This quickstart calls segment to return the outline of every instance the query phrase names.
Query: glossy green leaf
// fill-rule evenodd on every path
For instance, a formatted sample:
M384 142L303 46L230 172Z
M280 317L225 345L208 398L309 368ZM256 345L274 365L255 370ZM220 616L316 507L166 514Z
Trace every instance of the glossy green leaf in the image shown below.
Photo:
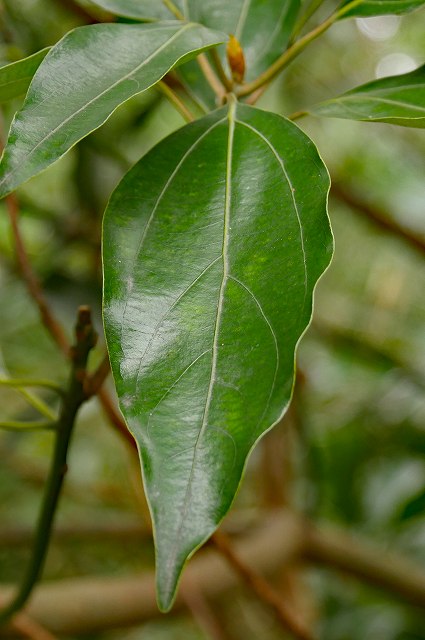
M173 16L161 0L91 0L92 3L106 10L115 15L141 20L164 20L171 19Z
M425 128L425 65L407 74L388 77L371 82L356 88L334 99L321 103L310 111L316 115L372 122L383 122L405 126L421 128Z
M186 16L192 20L203 24L213 29L217 29L235 35L243 46L246 62L246 80L253 79L273 63L286 48L296 21L300 7L300 0L210 0L206 2L202 0L188 0Z
M30 56L0 68L0 102L5 102L19 96L25 94L36 71L49 50L49 48L45 48Z
M103 242L104 278L104 322L114 378L123 413L139 447L144 478L155 530L159 605L165 610L171 605L181 570L187 558L212 534L234 499L248 455L259 437L283 416L292 394L295 348L311 317L313 288L331 259L332 239L326 209L329 177L314 145L295 124L277 115L239 104L223 108L177 131L154 148L126 176L113 195L105 215Z
M150 24L103 24L80 27L69 33L51 50L36 72L23 107L15 117L0 167L0 196L4 196L21 184L53 163L82 138L103 124L116 108L131 97L151 87L176 65L189 59L205 49L223 41L222 35L192 23L167 22Z
M425 5L425 0L356 0L358 1L348 0L343 5L352 5L350 9L342 16L343 18L350 17L369 17L390 14L402 14L410 12Z

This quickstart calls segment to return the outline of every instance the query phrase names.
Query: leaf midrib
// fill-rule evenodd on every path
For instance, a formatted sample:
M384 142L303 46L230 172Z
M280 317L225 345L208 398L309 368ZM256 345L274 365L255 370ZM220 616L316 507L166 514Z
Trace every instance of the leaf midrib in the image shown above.
M215 122L201 135L195 141L183 155L168 179L155 202L144 229L137 249L134 258L130 272L133 274L151 224L162 200L187 159L198 145L218 126L223 123L226 119L221 119ZM204 270L178 297L167 310L155 327L154 332L155 332L171 309L177 302L187 291L205 272L212 264L211 262ZM132 292L129 292L124 303L123 313L121 323L121 335L120 340L123 344L124 323L125 316ZM137 392L137 387L141 373L142 361L146 354L153 337L152 335L150 340L141 357L135 383L135 392ZM214 262L218 259L217 257Z
M304 312L308 288L308 278L307 263L304 236L301 219L297 201L294 194L295 190L291 180L281 157L274 146L259 130L245 122L237 120L237 123L249 129L263 141L270 149L278 162L289 188L299 228L301 249L303 258L304 280L304 299L300 315L302 316Z
M344 96L331 102L330 100L330 104L352 100L368 101L390 104L403 107L425 112L425 107L420 106L413 103L406 103L401 101L393 100L389 98L383 98L378 96L370 95L365 95L355 94L357 95Z
M222 317L224 296L224 292L229 276L229 269L228 252L231 199L231 172L232 166L236 103L232 101L229 107L228 117L229 127L227 150L225 192L225 203L222 252L223 260L223 273L218 300L212 350L212 360L210 378L201 425L193 450L192 464L184 498L179 528L176 533L174 544L168 560L168 568L169 584L173 583L173 577L171 569L175 564L180 536L182 531L189 506L189 502L199 443L207 426L214 384L216 380L216 375L218 344L218 338Z

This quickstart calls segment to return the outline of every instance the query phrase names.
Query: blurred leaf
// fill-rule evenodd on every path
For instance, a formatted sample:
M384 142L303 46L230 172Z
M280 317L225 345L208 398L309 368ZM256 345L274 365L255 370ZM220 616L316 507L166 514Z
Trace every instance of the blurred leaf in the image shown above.
M419 515L425 515L425 490L420 492L412 499L405 504L400 514L400 520L406 520L415 517Z
M4 196L21 184L47 167L60 157L82 138L103 124L118 106L134 95L147 89L158 81L175 65L189 59L205 49L223 41L221 35L193 23L182 24L174 22L150 25L102 24L78 28L66 35L49 53L35 75L24 104L13 122L0 168L0 196Z
M384 78L366 84L349 91L336 98L326 101L311 109L311 113L322 116L364 121L389 123L404 126L420 128L425 128L425 65L409 73Z
M116 15L145 21L167 19L173 19L172 15L165 5L161 0L91 0L92 3Z
M343 18L352 17L367 17L391 14L402 14L410 12L425 5L425 0L361 0L356 3L351 0L346 0L343 5L353 4L353 6L348 12L343 15Z
M29 85L36 71L49 50L49 48L46 48L26 58L0 68L0 102L4 102L26 93Z
M129 172L112 197L105 215L103 245L105 285L104 304L105 327L112 367L123 413L140 447L144 476L156 533L159 600L162 609L169 609L184 562L218 525L234 499L248 455L258 438L282 417L292 393L295 348L311 317L313 289L332 254L332 239L325 207L330 178L313 144L295 125L279 116L242 105L230 105L179 130L156 147Z

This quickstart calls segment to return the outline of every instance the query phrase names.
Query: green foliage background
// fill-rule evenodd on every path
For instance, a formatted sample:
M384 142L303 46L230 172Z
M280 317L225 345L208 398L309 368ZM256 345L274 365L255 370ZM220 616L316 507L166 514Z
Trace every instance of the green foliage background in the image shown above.
M425 419L424 258L397 238L382 232L335 193L330 202L330 214L336 240L336 256L317 291L315 319L298 352L302 375L287 429L279 428L267 438L290 452L290 481L275 488L287 502L320 521L335 523L363 534L382 547L396 548L420 563L425 561ZM183 121L154 89L122 106L104 126L79 144L65 158L19 190L23 231L35 268L55 309L70 331L76 306L83 303L91 304L101 333L99 243L101 216L110 193L129 166ZM425 238L424 133L387 125L307 118L300 123L318 146L336 184L354 193L361 201L384 209L393 219ZM395 54L411 57L418 67L425 59L424 15L419 13L400 18L389 17L361 23L342 21L316 43L267 92L258 105L285 115L373 79L378 65L387 62L387 74L397 74ZM133 526L147 518L137 467L106 423L96 401L89 402L80 416L70 458L70 469L57 524L81 529L95 522ZM424 615L363 586L325 571L313 570L307 576L321 620L321 638L328 640L425 640ZM51 435L0 432L0 580L18 582L27 558L28 547L6 539L7 531L26 531L34 522L49 458ZM63 361L50 342L16 272L6 215L0 215L0 372L15 376L45 377L64 382L67 373ZM52 543L45 574L46 579L93 574L109 576L153 566L153 552L149 539L134 537L124 545L116 541L91 540L83 535ZM1 9L0 60L3 65L54 43L72 27L83 23L56 0L5 0ZM233 638L272 640L283 636L270 617L242 590L218 612ZM248 473L230 519L259 519L268 499L262 459L264 444L250 460ZM189 615L156 620L135 630L99 635L103 639L196 639L207 637ZM21 396L0 389L1 418L28 419L34 417ZM5 106L5 132L19 101ZM102 358L101 345L93 358Z

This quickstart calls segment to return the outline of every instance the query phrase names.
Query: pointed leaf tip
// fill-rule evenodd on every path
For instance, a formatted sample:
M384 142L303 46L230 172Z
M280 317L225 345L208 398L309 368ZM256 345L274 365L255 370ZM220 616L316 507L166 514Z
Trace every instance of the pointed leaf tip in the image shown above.
M409 73L382 78L360 86L335 98L319 104L311 110L312 113L321 116L341 118L361 121L390 123L402 126L421 128L425 128L425 65Z

